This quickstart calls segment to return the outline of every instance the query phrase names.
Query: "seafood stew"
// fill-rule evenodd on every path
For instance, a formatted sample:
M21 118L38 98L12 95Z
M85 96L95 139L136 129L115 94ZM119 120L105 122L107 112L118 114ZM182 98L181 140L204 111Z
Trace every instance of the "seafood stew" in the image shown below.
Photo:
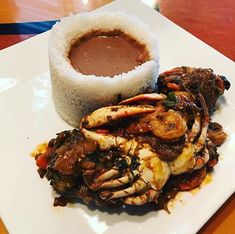
M80 129L76 129L59 133L55 139L50 140L44 152L36 156L36 162L40 176L48 179L53 188L61 197L55 199L54 205L65 205L75 199L80 198L85 202L111 206L124 205L142 205L148 203L157 204L158 209L165 208L168 201L179 191L187 191L199 186L208 172L212 171L214 167L218 162L219 156L217 149L225 140L227 136L220 124L211 121L211 115L217 98L222 95L225 89L229 89L229 82L222 76L213 75L213 70L182 67L160 74L158 88L161 93L153 93L143 94L121 101L118 105L101 108L84 117L82 120ZM213 82L214 88L203 92L204 85L208 82ZM198 78L203 77L204 82L194 82ZM196 72L193 76L188 75L189 71ZM180 84L174 80L180 80ZM187 87L193 87L193 91Z

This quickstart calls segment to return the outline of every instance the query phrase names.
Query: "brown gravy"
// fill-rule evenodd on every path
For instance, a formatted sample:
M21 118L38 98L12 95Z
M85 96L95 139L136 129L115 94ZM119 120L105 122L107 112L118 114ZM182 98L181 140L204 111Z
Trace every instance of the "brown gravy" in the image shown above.
M137 66L149 60L149 55L145 46L141 44L129 36L120 31L116 30L115 31L107 32L94 31L87 34L78 39L73 45L69 53L69 58L72 64L75 69L83 74L87 75L106 76L112 77L119 74L128 72L128 71L132 70Z

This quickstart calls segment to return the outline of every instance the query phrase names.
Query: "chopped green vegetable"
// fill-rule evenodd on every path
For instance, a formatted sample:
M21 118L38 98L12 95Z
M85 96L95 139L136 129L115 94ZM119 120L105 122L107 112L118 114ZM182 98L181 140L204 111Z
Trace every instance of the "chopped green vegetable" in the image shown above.
M162 103L167 107L172 107L176 105L177 101L177 99L174 92L170 92L167 96L167 99Z

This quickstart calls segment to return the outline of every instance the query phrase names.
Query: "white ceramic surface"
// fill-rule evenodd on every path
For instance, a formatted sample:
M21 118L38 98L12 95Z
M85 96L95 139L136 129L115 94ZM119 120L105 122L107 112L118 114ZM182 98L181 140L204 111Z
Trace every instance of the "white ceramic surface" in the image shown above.
M30 157L30 153L38 143L54 137L56 132L71 128L56 114L51 98L47 50L48 32L4 50L0 51L0 177L0 215L11 234L33 234L92 233L119 233L123 232L132 233L195 233L213 214L235 190L234 178L235 174L235 106L233 102L235 95L234 81L235 77L235 66L233 62L145 5L136 0L120 0L107 5L99 10L108 9L113 10L122 9L137 16L151 26L153 32L158 36L161 55L161 71L177 66L185 65L200 67L211 67L217 73L227 76L232 84L230 91L226 92L225 99L219 100L223 104L212 118L222 123L229 136L228 140L219 150L222 154L222 158L216 167L212 182L206 185L196 194L185 193L179 197L181 201L175 202L170 215L163 211L158 212L153 210L146 212L142 210L135 213L124 212L120 213L91 208L81 204L57 208L52 207L53 194L48 182L39 178L36 169L34 159Z

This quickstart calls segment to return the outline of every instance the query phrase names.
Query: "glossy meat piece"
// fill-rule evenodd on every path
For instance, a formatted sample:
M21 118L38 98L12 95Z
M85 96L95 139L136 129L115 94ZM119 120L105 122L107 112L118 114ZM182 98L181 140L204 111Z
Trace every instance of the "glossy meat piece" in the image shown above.
M203 96L207 105L210 114L212 114L214 110L216 102L219 96L223 94L225 89L228 90L230 87L230 82L226 78L226 77L214 74L212 69L208 69L188 67L182 66L183 67L178 67L162 73L159 77L157 85L158 85L158 91L162 93L166 94L173 91L186 91L191 93L195 96L197 96L201 93Z

